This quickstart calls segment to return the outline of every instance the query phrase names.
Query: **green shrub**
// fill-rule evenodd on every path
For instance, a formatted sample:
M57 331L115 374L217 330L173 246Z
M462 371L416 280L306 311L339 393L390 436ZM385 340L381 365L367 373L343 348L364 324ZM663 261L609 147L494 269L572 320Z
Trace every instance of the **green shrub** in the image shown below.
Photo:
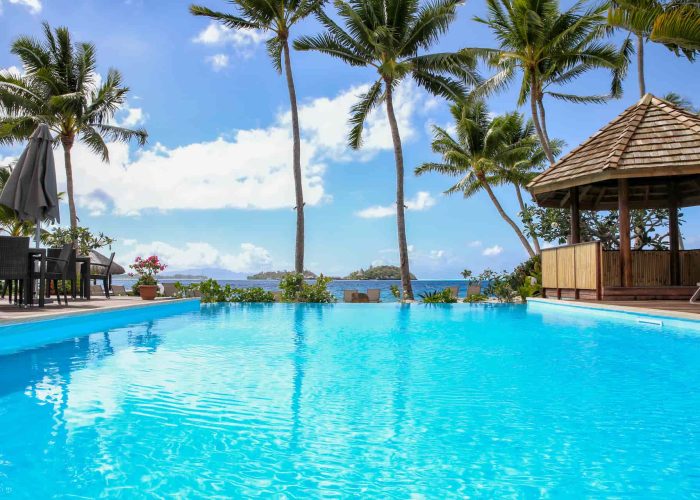
M319 275L313 284L306 283L302 274L298 273L289 273L281 280L279 285L282 292L282 300L286 302L332 303L337 300L327 288L327 286L333 279Z
M274 301L274 296L272 292L266 291L260 287L248 288L234 288L229 285L221 286L216 280L210 279L201 282L188 285L183 285L178 282L175 285L178 292L178 296L188 296L189 292L196 289L200 291L201 297L201 302L206 303L230 302L233 303L268 303Z
M398 286L392 284L390 287L390 291L394 298L396 298L398 301L401 297L401 294L400 290Z
M419 295L422 302L427 304L442 303L455 303L459 300L452 294L450 290L444 290L442 291L433 291L424 293Z
M475 303L487 301L488 299L487 295L481 294L472 294L465 299L465 302L471 303Z
M230 290L229 302L252 303L265 303L274 302L274 296L272 292L266 291L259 287L252 288L234 288Z

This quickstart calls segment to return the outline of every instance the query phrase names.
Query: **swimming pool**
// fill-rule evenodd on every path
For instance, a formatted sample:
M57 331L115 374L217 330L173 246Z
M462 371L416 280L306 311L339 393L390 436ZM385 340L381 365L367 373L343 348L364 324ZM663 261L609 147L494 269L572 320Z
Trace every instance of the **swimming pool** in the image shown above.
M0 327L0 496L170 496L237 496L258 494L297 497L332 495L372 497L519 496L687 496L700 490L700 333L689 328L661 326L581 311L539 309L522 306L437 306L381 304L202 306L187 304L128 318L127 313L60 320L49 324Z

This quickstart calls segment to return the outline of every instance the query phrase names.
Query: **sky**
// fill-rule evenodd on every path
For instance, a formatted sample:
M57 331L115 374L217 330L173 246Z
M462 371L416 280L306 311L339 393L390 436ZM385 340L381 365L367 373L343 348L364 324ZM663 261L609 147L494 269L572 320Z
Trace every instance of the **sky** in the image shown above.
M116 238L117 261L127 265L136 255L159 254L171 271L214 268L240 273L293 268L295 224L289 103L285 79L276 73L265 51L266 33L230 31L188 13L188 1L173 0L0 0L0 68L21 71L17 58L10 53L10 43L20 35L40 36L41 21L68 27L76 41L89 41L96 44L100 75L112 67L119 69L131 90L125 107L115 118L120 125L145 127L150 135L147 146L110 144L111 163L104 164L79 143L73 149L74 178L80 225ZM300 110L306 215L306 268L329 275L344 275L363 266L398 263L394 209L395 171L391 138L383 108L369 117L363 150L353 152L346 147L349 109L366 86L376 79L372 70L348 66L323 54L292 52L292 61ZM515 235L483 193L467 199L442 194L454 179L432 174L416 177L412 170L423 162L437 160L430 147L432 125L450 125L447 104L408 82L399 88L396 103L406 165L407 231L412 271L419 279L458 278L461 270L510 269L528 257ZM635 65L625 81L623 98L601 105L579 105L546 100L549 134L573 148L639 99ZM700 104L700 63L692 64L656 44L646 44L647 90L661 97L672 90ZM485 13L484 0L466 0L450 30L435 47L435 51L497 46L488 29L472 19ZM565 88L572 93L605 93L610 86L607 72L589 73ZM700 247L700 209L685 209L684 239L687 247ZM501 113L517 110L516 86L489 99L490 112ZM511 187L496 190L508 213L517 218L516 200ZM310 18L295 28L293 37L320 32L320 25ZM25 144L0 149L0 166L17 156ZM66 185L61 150L55 152L60 191ZM200 0L218 11L230 8L225 0ZM68 224L68 208L63 205L61 222Z

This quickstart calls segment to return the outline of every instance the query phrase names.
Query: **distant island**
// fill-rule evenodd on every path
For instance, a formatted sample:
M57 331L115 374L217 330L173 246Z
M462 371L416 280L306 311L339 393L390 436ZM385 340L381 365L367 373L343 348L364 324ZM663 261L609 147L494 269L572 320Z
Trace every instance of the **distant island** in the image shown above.
M270 271L262 272L248 276L247 277L248 280L280 280L286 275L291 273L291 271ZM318 278L316 274L308 270L304 270L304 277L307 279L313 279Z
M381 266L371 266L367 269L361 269L351 273L343 279L350 280L401 280L401 272L399 266L393 266L383 265ZM410 279L414 280L417 278L411 272Z

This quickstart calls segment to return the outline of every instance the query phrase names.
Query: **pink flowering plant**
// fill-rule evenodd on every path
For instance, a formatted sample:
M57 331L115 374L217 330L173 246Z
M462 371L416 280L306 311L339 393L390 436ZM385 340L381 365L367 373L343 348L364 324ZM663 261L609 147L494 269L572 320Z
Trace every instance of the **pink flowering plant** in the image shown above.
M156 277L158 273L163 271L168 267L162 263L156 255L153 255L146 258L136 257L134 263L129 266L133 271L130 276L138 275L137 281L134 285L134 290L137 291L140 285L157 285L157 281Z

